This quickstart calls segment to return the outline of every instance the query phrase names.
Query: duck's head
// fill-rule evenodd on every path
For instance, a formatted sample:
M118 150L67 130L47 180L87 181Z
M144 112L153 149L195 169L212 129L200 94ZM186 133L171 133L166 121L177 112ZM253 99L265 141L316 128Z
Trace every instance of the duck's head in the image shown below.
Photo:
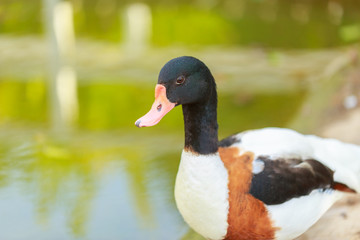
M155 100L149 112L134 123L138 127L146 127L155 125L172 109L176 106L181 105L195 104L200 102L207 101L216 88L214 79L206 65L196 58L187 56L175 58L166 63L159 73L158 82L155 88Z

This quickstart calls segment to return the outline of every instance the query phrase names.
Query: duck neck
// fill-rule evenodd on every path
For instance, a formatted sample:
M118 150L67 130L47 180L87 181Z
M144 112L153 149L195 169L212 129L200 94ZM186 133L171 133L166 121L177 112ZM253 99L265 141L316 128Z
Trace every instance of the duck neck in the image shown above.
M214 87L206 100L192 104L187 104L183 105L183 112L185 128L185 150L194 152L198 154L212 154L218 152L218 135L217 112L217 98L216 91L215 87Z

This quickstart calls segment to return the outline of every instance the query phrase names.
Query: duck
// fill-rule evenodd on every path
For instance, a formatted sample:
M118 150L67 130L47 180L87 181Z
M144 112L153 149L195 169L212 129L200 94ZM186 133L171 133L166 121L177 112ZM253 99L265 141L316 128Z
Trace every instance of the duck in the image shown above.
M306 231L339 199L346 194L355 194L360 192L360 146L331 139L327 139L312 135L304 135L293 130L284 128L268 128L249 130L229 136L219 142L218 138L217 107L217 93L215 79L207 66L199 59L189 56L181 56L168 61L160 71L155 89L155 99L150 111L134 123L138 128L154 126L170 111L177 106L182 106L185 136L184 146L175 183L175 197L176 205L185 222L195 231L208 240L267 240L274 239L283 240L294 239Z

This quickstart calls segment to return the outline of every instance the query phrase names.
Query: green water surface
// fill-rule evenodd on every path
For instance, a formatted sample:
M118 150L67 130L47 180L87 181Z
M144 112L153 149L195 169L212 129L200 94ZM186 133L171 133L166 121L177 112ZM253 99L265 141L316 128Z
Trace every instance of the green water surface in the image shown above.
M139 129L134 126L134 121L147 112L153 101L153 87L141 86L124 81L117 83L88 82L79 86L79 118L74 128L63 133L53 133L49 124L46 84L40 79L24 82L13 79L0 79L0 239L12 240L33 239L92 239L96 240L133 239L203 239L189 230L176 209L173 193L175 179L183 143L183 125L181 107L177 107L171 112L155 127ZM303 91L284 93L251 94L235 90L231 92L219 92L219 124L221 137L247 129L269 126L286 126L300 106L305 95Z

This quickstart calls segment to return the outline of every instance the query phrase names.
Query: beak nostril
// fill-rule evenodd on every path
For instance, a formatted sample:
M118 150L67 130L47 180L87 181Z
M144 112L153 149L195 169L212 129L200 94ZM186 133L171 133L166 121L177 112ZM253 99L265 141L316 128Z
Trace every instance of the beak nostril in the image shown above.
M160 112L162 108L162 104L159 104L157 107L157 111Z

